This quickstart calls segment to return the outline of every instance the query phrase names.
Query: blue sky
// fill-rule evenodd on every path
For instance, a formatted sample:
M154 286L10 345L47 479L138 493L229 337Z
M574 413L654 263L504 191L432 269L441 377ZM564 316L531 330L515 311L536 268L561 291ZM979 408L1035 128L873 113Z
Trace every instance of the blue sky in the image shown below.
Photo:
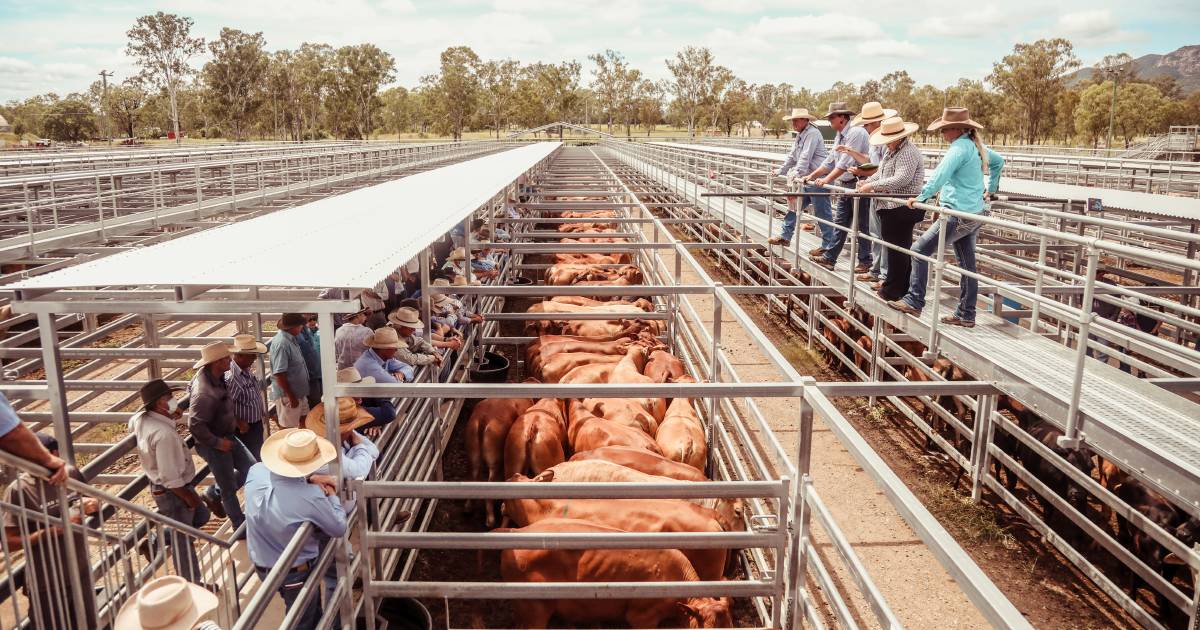
M0 0L0 19L5 35L0 41L0 102L53 90L62 93L85 89L102 68L116 72L118 81L136 72L124 54L125 32L139 15L161 10L193 17L196 34L211 39L224 26L263 32L270 48L293 48L306 40L341 45L372 41L396 57L398 84L411 85L436 68L438 53L447 46L466 44L486 58L512 57L524 61L586 60L586 55L609 48L619 51L651 78L666 78L664 60L686 44L712 47L718 61L749 82L784 82L821 90L838 79L858 82L904 68L919 82L946 85L963 76L981 79L1014 43L1059 35L1075 41L1078 56L1089 65L1108 52L1165 53L1184 45L1200 43L1200 1L1169 0L1105 5L1077 0L972 0L911 0L900 3L821 3L791 0L708 0L639 2L632 0L494 0L481 2L462 0L347 0L339 2L312 0L180 0L108 2ZM585 81L591 66L585 62Z

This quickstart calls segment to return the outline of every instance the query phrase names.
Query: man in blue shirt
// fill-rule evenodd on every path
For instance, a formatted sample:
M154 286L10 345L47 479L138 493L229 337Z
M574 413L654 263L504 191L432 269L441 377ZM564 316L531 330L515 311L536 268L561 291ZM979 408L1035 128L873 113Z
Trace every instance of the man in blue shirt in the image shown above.
M855 188L857 177L849 171L859 164L847 150L837 151L837 147L845 147L861 154L870 153L869 135L863 127L849 124L855 113L842 102L831 103L826 119L837 132L834 142L835 151L830 153L821 166L806 177L808 181L815 181L818 186L823 188L832 184L851 189ZM823 236L822 245L809 253L813 261L832 269L847 239L848 230L832 229ZM869 204L860 202L857 198L840 196L834 214L834 221L837 225L849 229L855 213L859 214L859 229L866 231L869 221ZM857 273L864 273L869 270L871 262L870 244L864 239L859 239Z
M43 447L36 434L22 423L7 398L0 392L0 449L45 467L52 472L49 482L55 486L64 483L70 471L65 461L53 455Z
M804 108L794 108L790 115L782 117L786 121L790 121L796 136L793 146L777 175L787 177L789 190L793 189L800 177L817 168L826 157L827 152L822 135L810 122L817 119ZM831 219L829 197L802 197L789 205L789 209L784 218L781 234L768 240L771 245L780 245L789 243L794 233L796 221L796 209L812 204L815 216L827 221ZM804 192L813 192L816 188L804 188ZM821 225L822 233L829 228Z
M276 411L279 423L282 427L292 428L298 427L301 419L309 412L308 398L310 374L298 338L307 322L303 315L296 313L287 313L277 323L277 333L268 343L271 369L273 377L272 392L272 399L276 401Z
M336 481L332 476L312 474L337 457L336 446L307 429L284 429L272 434L264 443L262 450L263 461L251 468L245 487L247 550L261 580L278 562L296 531L305 523L313 523L316 531L304 541L278 591L288 611L293 606L320 553L320 537L341 538L347 531L346 514L336 492ZM316 628L322 614L323 600L315 595L298 619L296 629L307 630ZM336 586L336 569L332 567L323 577L326 599Z

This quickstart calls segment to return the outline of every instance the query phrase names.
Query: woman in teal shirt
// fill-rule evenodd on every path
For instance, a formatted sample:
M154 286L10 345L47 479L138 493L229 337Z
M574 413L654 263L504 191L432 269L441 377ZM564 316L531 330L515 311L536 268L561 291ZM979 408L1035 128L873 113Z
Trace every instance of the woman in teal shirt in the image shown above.
M978 135L983 126L970 119L967 108L945 108L942 117L928 126L929 131L940 131L950 147L917 198L908 200L909 209L917 202L926 202L937 194L941 207L982 216L989 214L984 200L996 192L1004 161L1000 155L983 145ZM975 244L981 222L957 217L947 219L945 243L953 246L959 267L973 274L976 270ZM928 262L914 257L908 293L899 300L888 302L890 307L919 317L925 303L926 284L928 273ZM953 315L941 318L943 323L971 328L975 325L978 281L971 277L960 275L960 304ZM935 252L939 238L940 223L935 221L913 246L913 251L928 257Z

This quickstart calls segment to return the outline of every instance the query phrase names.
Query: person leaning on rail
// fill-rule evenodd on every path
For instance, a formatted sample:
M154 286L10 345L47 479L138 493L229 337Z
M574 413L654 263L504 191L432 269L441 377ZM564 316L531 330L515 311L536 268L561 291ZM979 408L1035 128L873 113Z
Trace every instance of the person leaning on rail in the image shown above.
M397 419L397 411L389 398L354 398L355 402L372 415L372 422L362 427L363 432L371 437L377 437L381 434L383 427ZM338 371L336 380L340 384L373 384L377 381L372 377L363 377L355 367L351 366Z
M845 148L861 154L869 153L869 134L862 127L851 124L851 119L855 114L843 101L830 104L830 110L825 117L837 132L834 142L835 149L816 170L806 176L805 181L816 181L817 186L823 188L832 184L853 189L859 177L848 170L859 165ZM820 246L809 253L812 261L832 270L849 235L848 231L856 213L858 217L858 229L864 232L869 226L869 204L841 194L834 211L834 223L847 230L831 229ZM858 243L856 273L866 273L872 265L870 243L859 236Z
M48 452L40 442L36 434L22 423L11 404L4 394L0 392L0 450L32 462L48 469L51 474L47 481L53 485L62 485L73 468L62 459Z
M216 342L203 347L201 359L193 366L197 371L191 382L189 410L189 429L195 441L195 450L208 464L215 483L207 488L206 494L209 498L220 500L224 513L214 510L219 518L227 514L236 530L245 520L236 492L243 486L249 468L257 461L246 446L236 437L237 420L233 412L225 376L232 363L232 354L229 346L222 342Z
M944 109L942 117L930 124L927 131L940 131L949 146L941 161L917 196L906 201L909 208L914 208L916 203L924 203L938 194L941 207L981 216L989 215L985 201L996 192L1004 161L1001 156L985 146L978 135L984 127L971 119L967 107L950 107ZM953 246L959 267L969 272L976 272L975 248L977 233L982 224L976 220L948 217L944 244ZM912 315L919 315L925 304L928 263L918 258L914 263L907 294L899 300L888 302L890 307ZM960 298L955 314L941 318L943 323L971 328L975 325L978 283L975 278L960 274ZM913 246L913 251L926 256L934 254L938 246L940 222L935 221Z
M856 162L855 166L849 167L848 171L861 181L877 172L886 152L886 146L869 143L869 151L865 153L858 152L848 145L835 146L835 151L849 155ZM873 101L864 104L860 113L851 120L852 125L861 126L869 135L875 132L884 120L898 115L896 110L883 108L879 102ZM870 245L872 264L867 271L858 275L857 279L871 281L880 281L886 274L888 264L882 244L875 242ZM870 204L869 219L869 233L876 238L882 238L881 223L877 203L864 201L860 201L860 209L862 204Z
M190 450L176 429L189 405L188 398L177 399L174 394L182 389L169 387L161 378L146 382L139 391L143 408L131 417L128 427L134 436L139 461L148 479L151 493L159 514L198 529L208 522L212 511L223 512L219 498L203 497L196 492L194 484L196 471ZM171 530L165 543L171 550L177 574L190 582L201 583L201 569L192 541L186 536Z
M783 116L783 120L790 123L797 135L784 163L777 172L771 175L786 176L789 191L795 189L800 176L815 170L825 159L827 153L821 133L811 122L817 119L804 108L793 108L790 114ZM811 203L816 217L827 221L831 219L829 198L824 196L802 197L789 201L788 210L784 218L780 236L772 237L768 242L772 245L781 245L790 243L794 232L798 210ZM819 228L821 235L830 228L822 224ZM811 191L805 187L804 192Z
M367 347L362 342L372 334L372 330L364 325L370 312L368 308L364 307L358 311L348 315L342 326L337 329L334 337L335 355L339 369L353 366Z
M919 124L906 122L901 117L891 117L884 121L869 137L873 148L885 148L877 170L864 181L859 182L858 189L863 192L880 192L893 194L900 199L919 194L924 181L923 157L920 150L907 138L919 129ZM879 216L881 238L890 244L908 250L912 246L914 226L925 218L923 210L908 207L902 203L877 199L873 213ZM907 291L910 276L911 258L908 252L887 248L884 254L887 258L883 282L873 285L880 297L887 301L900 299Z
M278 588L286 610L292 608L317 561L322 538L339 539L347 533L346 513L337 494L337 479L331 476L315 474L319 469L337 458L337 449L332 443L307 429L283 429L272 434L264 443L262 451L263 460L250 469L245 489L248 554L260 580L265 580L271 569L277 565L297 530L305 523L312 523L316 530L306 538ZM324 598L315 593L293 627L299 630L311 630L317 627L324 607L336 587L337 577L336 563L331 563L323 577Z

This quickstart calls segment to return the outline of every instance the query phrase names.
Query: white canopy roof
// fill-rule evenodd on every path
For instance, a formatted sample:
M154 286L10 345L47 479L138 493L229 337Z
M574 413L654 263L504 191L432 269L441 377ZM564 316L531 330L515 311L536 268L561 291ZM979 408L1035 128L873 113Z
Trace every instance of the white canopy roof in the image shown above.
M113 286L221 286L371 288L469 215L561 145L556 142L539 142L331 197L136 250L127 251L5 286L9 289L56 289Z

